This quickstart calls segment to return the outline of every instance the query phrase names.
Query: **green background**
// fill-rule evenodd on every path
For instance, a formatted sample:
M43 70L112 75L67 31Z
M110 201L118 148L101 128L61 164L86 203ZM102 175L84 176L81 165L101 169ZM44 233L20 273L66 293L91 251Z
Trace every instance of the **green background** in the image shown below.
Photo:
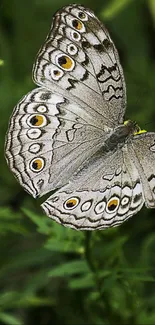
M22 96L35 87L31 79L32 66L37 52L44 41L49 29L54 12L63 6L70 3L65 1L41 0L2 0L0 6L0 117L0 148L1 154L0 199L1 203L0 212L0 324L20 325L83 324L155 324L155 210L149 210L144 207L138 214L119 227L103 231L85 232L78 232L63 227L53 222L44 215L40 207L40 200L35 200L26 193L17 182L8 168L4 156L4 140L9 118L13 108ZM89 0L82 3L94 10L96 15L105 23L118 49L126 80L128 101L126 117L137 121L140 126L150 131L155 129L155 0L140 0Z

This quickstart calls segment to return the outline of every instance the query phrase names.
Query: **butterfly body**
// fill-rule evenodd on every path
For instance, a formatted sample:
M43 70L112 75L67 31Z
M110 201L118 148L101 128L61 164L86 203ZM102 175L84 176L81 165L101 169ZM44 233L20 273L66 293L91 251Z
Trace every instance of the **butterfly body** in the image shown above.
M105 140L104 147L104 151L110 151L117 150L117 146L123 146L126 141L132 137L137 130L137 126L136 122L131 121L127 121L129 122L125 125L123 124L118 126L113 130L112 131L109 137Z
M33 69L33 79L39 87L27 94L16 106L12 115L6 139L6 158L11 169L24 189L36 198L52 191L57 190L41 205L49 217L66 226L79 230L87 230L102 229L118 225L139 211L145 202L147 207L155 208L155 132L141 133L139 128L135 122L128 121L123 124L126 102L126 91L123 73L116 48L110 37L108 32L91 10L79 5L70 5L56 12L51 29L37 56Z

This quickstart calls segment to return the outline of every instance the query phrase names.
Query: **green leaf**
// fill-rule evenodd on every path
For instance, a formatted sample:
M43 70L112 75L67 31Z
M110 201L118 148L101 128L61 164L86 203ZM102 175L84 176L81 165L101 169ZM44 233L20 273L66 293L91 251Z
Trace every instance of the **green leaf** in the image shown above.
M6 292L2 292L0 295L0 308L2 309L7 308L7 306L11 307L11 302L17 301L19 299L17 298L19 294L18 293L17 291L4 291Z
M132 278L133 281L138 281L136 282L140 281L143 282L155 282L155 278L154 277L149 275L144 275L146 274L142 275L141 274L139 275L134 275L133 273ZM128 278L129 280L129 277Z
M21 221L22 217L21 213L18 213L7 207L1 207L0 210L0 233L4 235L9 232L25 235L29 233L28 232L26 228L22 225L20 221Z
M49 276L57 276L55 277L62 276L68 276L76 274L80 274L84 273L89 272L89 269L87 264L85 260L73 260L75 261L68 262L60 265L54 268L49 272Z
M21 308L24 307L41 306L51 306L55 305L55 300L50 297L48 298L49 297L43 298L45 297L39 297L35 295L31 295L33 296L26 296L20 299L19 300L15 305L16 306Z
M4 64L4 60L0 59L0 66L3 66Z
M25 208L22 209L22 210L28 218L29 217L37 226L37 230L39 233L46 234L46 235L50 233L51 232L50 221L47 217L43 215L41 216L37 215L31 211Z
M153 0L148 0L148 4L150 8L150 13L152 16L154 23L154 27L155 25L155 1Z
M145 324L154 325L155 323L155 315L154 311L150 311L152 310L148 311L142 310L139 314L138 312L137 319L137 324L140 325L147 325Z
M112 270L102 270L98 272L100 278L104 278L109 276L115 272Z
M110 19L115 16L128 5L130 5L128 4L134 0L114 0L112 1L111 1L109 5L108 5L106 9L104 9L102 16L105 19Z
M5 264L1 267L0 272L0 276L6 276L7 272L13 271L14 270L18 270L16 271L23 270L26 266L27 268L30 267L40 265L40 264L50 260L51 258L51 253L47 250L41 247L42 248L37 248L33 247L32 251L28 250L20 254L18 254L9 259L7 263L6 261Z
M31 291L27 289L29 288L22 288L22 290L18 292L19 291L10 291L0 294L0 308L1 310L8 309L8 305L10 309L11 308L19 308L33 306L52 305L56 304L55 303L55 299L52 297L45 297L37 296L36 293L30 292Z
M92 273L89 273L85 275L74 279L69 280L69 287L72 289L84 289L91 288L95 286L95 283L94 278Z
M0 320L4 323L8 325L23 325L23 322L15 317L7 313L0 312Z
M31 295L42 288L46 287L48 285L49 279L48 274L51 269L51 268L48 267L48 269L44 267L43 268L41 271L39 268L38 272L35 273L35 276L32 277L30 276L25 283L24 287L26 287L23 289L25 294L30 295Z
M64 253L66 252L70 253L72 252L80 254L78 255L83 255L84 251L84 249L79 243L74 240L73 242L72 238L51 238L46 242L45 247L45 248L50 250L52 251L56 251Z

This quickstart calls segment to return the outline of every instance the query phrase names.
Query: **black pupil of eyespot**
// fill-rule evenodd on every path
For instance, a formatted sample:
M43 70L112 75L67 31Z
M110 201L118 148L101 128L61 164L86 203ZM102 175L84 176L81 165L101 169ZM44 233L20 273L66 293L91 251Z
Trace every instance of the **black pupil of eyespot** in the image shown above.
M66 64L67 61L65 56L62 56L58 58L58 63L61 65Z
M37 169L38 167L38 163L37 162L33 162L32 165L33 169Z
M57 75L59 73L58 70L54 70L54 75Z
M67 203L66 204L68 208L74 207L75 204L73 202L69 202Z
M77 28L79 23L78 20L73 20L73 27Z
M115 210L116 206L117 205L113 204L111 205L107 208L111 211Z
M74 51L74 47L72 45L70 48L71 51Z
M33 125L36 125L38 121L37 117L35 116L34 116L30 119L30 123Z

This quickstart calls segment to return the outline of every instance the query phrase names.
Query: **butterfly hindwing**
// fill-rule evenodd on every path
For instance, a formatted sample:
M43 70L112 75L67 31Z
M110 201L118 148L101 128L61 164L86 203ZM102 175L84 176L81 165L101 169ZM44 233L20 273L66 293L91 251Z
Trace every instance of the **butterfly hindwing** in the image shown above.
M45 212L49 217L66 226L79 230L84 230L103 229L114 226L117 226L135 214L140 210L144 203L142 184L139 175L138 170L134 164L129 158L127 151L127 147L125 147L123 152L120 150L110 155L104 156L104 160L97 159L97 164L94 156L94 163L93 162L76 174L69 184L62 188L43 203L42 206ZM115 164L111 163L115 160Z
M143 185L143 190L144 194L145 204L148 208L155 208L155 133L153 132L147 132L134 136L133 141L129 143L128 148L128 153L132 158L133 156L134 161L137 166L141 181Z

